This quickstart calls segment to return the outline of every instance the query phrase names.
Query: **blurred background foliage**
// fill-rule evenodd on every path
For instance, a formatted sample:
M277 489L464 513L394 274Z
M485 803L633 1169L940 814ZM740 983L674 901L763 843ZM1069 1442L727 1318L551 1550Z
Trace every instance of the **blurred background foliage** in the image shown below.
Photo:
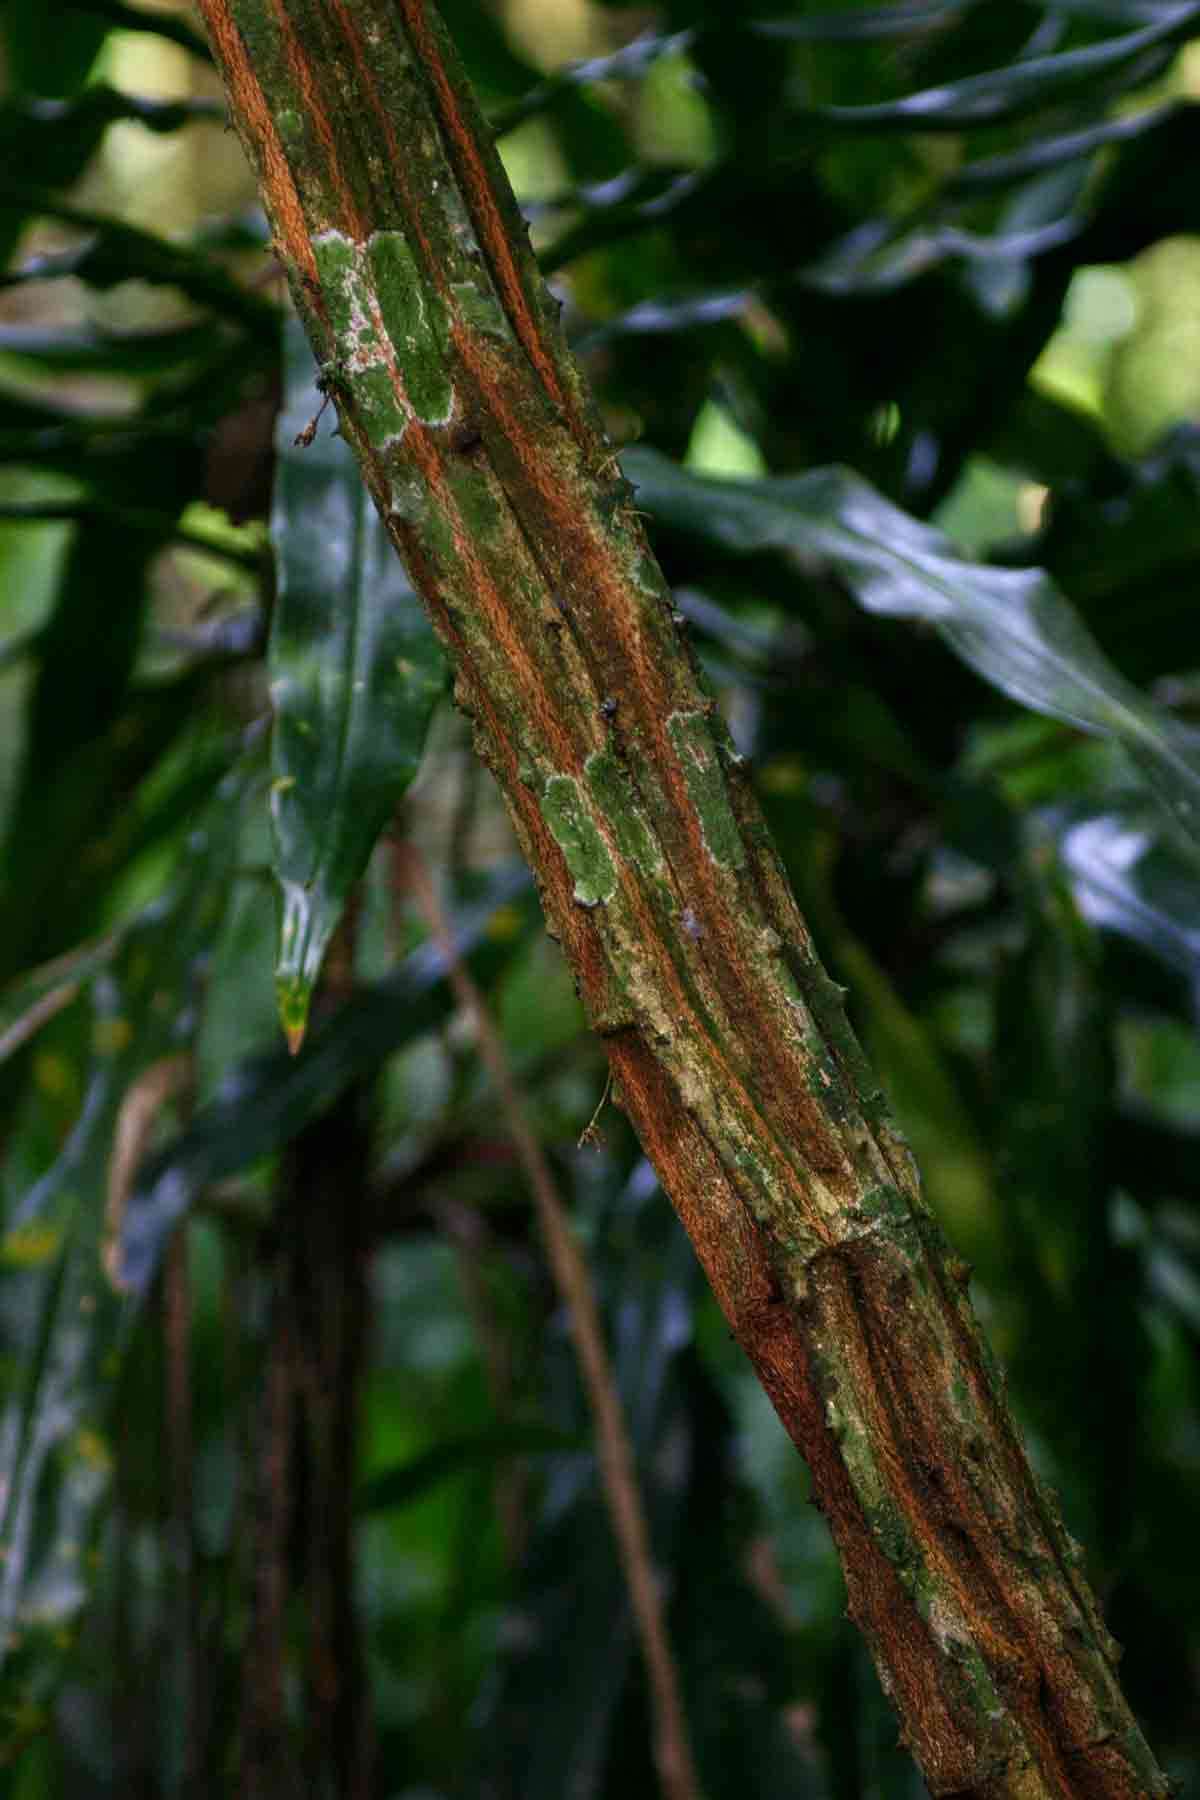
M590 1257L634 1442L706 1795L900 1798L921 1791L857 1639L803 1469L728 1337L677 1225L617 1112L581 1145L604 1071L404 581L385 559L327 415L307 452L293 443L321 404L293 331L283 360L285 295L194 14L164 0L4 0L0 136L0 1094L0 1761L18 1800L207 1794L560 1799L656 1793L643 1677L596 1476L587 1412L509 1132L405 876L414 848L431 864ZM1193 720L1200 703L1200 6L1177 0L667 0L657 9L578 0L449 0L448 13L615 441L622 446L698 653L748 757L799 895L960 1251L1039 1465L1058 1489L1125 1654L1127 1692L1182 1793L1200 1794L1200 1391L1200 1046L1200 760ZM309 986L328 942L305 1048L286 1056L276 1005Z

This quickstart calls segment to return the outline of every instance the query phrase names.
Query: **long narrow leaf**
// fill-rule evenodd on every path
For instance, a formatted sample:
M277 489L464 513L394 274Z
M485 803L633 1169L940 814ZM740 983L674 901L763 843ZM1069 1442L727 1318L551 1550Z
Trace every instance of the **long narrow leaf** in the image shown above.
M698 477L651 451L633 451L623 461L646 509L665 523L742 553L776 550L836 569L862 607L875 613L935 624L954 650L992 685L1032 710L1120 743L1178 825L1200 846L1200 734L1162 712L1112 667L1069 602L1042 570L991 568L964 558L942 533L900 511L851 471L840 468L814 470L802 476L731 482Z
M1054 101L1110 72L1129 70L1141 78L1145 72L1145 58L1183 40L1196 30L1200 4L1177 5L1142 28L1077 49L1029 59L905 96L897 100L864 105L835 105L811 109L811 118L859 130L896 129L953 131L1010 120Z
M0 276L0 287L70 275L103 290L132 279L176 287L192 300L263 335L274 336L279 314L274 304L238 284L214 259L120 220L62 202L53 194L6 177L0 177L0 214L28 214L56 220L87 234L80 247L32 258L19 269Z
M130 1171L124 1165L136 1113L164 1096L181 1070L196 1027L195 983L225 903L236 843L236 795L227 789L193 839L173 896L154 906L125 934L118 954L107 968L89 968L94 1047L79 1117L59 1157L29 1191L5 1193L0 1241L0 1765L45 1724L45 1709L64 1670L64 1654L91 1586L90 1547L113 1462L104 1432L120 1356L135 1314L135 1300L113 1277L107 1243Z
M323 409L304 332L293 319L286 333L287 398L278 433L279 463L272 526L278 554L279 582L269 654L275 720L272 802L276 872L284 892L277 976L281 1020L293 1049L303 1037L312 992L327 944L380 832L417 770L431 713L445 686L445 660L364 487L349 445L309 424Z
M1131 939L1188 977L1194 1000L1200 1001L1200 889L1194 869L1174 852L1142 808L1113 806L1101 811L1074 814L1060 832L1060 854L1081 912L1095 925Z

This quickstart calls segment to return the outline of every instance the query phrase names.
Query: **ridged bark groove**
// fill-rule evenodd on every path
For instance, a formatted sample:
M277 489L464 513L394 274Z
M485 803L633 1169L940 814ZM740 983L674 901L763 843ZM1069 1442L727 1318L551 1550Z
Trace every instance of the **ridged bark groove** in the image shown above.
M258 173L281 260L373 497L457 667L456 695L499 782L591 1019L606 1040L618 1094L686 1227L729 1322L808 1464L845 1568L851 1612L866 1636L932 1794L1130 1800L1167 1789L1118 1688L1113 1647L1054 1502L1031 1473L965 1291L965 1276L921 1198L916 1171L816 957L741 765L677 628L677 616L530 251L517 207L438 17L419 0L201 0L237 123Z

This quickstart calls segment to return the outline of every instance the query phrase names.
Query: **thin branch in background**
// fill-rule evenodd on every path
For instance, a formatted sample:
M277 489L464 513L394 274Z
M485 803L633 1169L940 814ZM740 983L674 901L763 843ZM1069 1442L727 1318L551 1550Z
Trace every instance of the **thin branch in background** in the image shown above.
M286 1245L281 1249L280 1309L292 1344L297 1415L291 1478L296 1492L304 1566L299 1581L307 1620L303 1674L305 1769L311 1785L345 1800L367 1800L373 1788L374 1724L354 1579L354 1506L361 1384L368 1350L369 1300L366 1266L369 1243L367 1084L356 1083L305 1126L285 1151L281 1165L281 1196L288 1220ZM355 888L329 945L314 1005L314 1016L329 1015L353 997L361 892Z
M354 1578L354 1505L361 1383L366 1361L369 1321L366 1267L368 1244L368 1151L363 1088L355 1086L301 1132L284 1155L284 1188L289 1218L283 1296L294 1344L299 1426L294 1466L304 1557L303 1598L306 1615L304 1674L304 1727L306 1767L314 1782L320 1770L340 1800L366 1800L372 1789L374 1726Z
M109 1157L104 1229L103 1263L115 1287L121 1288L124 1279L119 1257L121 1226L125 1207L159 1112L170 1101L187 1092L194 1076L191 1054L182 1051L150 1065L126 1090L118 1114Z
M504 1422L512 1417L514 1392L511 1340L499 1317L487 1280L484 1253L489 1235L487 1225L476 1208L455 1201L440 1202L436 1209L437 1222L456 1252L459 1276L481 1354L490 1403L497 1419ZM506 1561L511 1569L517 1565L526 1539L527 1477L520 1458L502 1460L494 1472L494 1497Z
M480 992L456 952L450 927L424 860L411 844L405 847L408 878L414 897L447 961L449 977L460 1002L474 1024L480 1054L497 1091L516 1150L532 1192L553 1276L566 1308L583 1380L595 1421L598 1462L617 1547L643 1653L654 1721L654 1754L662 1789L670 1800L699 1800L700 1789L687 1727L678 1672L669 1640L632 1448L586 1262L577 1245L545 1155L528 1122L525 1108L498 1032Z
M79 982L68 982L39 997L7 1030L0 1034L0 1062L3 1062L76 998L80 986Z
M284 1687L287 1658L286 1609L288 1589L287 1553L292 1511L289 1475L291 1442L295 1416L295 1353L283 1294L283 1256L277 1252L262 1273L271 1288L270 1317L256 1429L251 1447L254 1463L249 1475L252 1495L248 1550L249 1619L244 1640L241 1685L240 1756L236 1791L242 1800L275 1800L278 1795L302 1792L291 1751Z
M185 1732L180 1790L185 1800L201 1800L205 1708L202 1704L196 1578L196 1551L193 1502L194 1446L190 1359L191 1297L187 1257L187 1225L177 1230L168 1249L163 1273L162 1304L165 1392L165 1433L170 1486L170 1522L168 1538L174 1599L171 1618Z
M602 1140L602 1133L599 1125L599 1121L612 1088L612 1071L610 1066L607 1073L606 1081L599 1100L588 1122L581 1132L578 1141L578 1147L582 1148L586 1145L598 1145Z

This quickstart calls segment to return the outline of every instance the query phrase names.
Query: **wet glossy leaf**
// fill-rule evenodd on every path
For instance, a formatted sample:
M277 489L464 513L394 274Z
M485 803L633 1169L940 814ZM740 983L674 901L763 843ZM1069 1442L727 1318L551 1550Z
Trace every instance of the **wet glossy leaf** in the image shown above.
M1194 1004L1200 1005L1200 873L1192 862L1182 857L1159 828L1159 821L1134 804L1085 813L1073 812L1059 830L1059 851L1082 913L1095 925L1133 940L1189 978Z
M914 36L948 26L971 9L978 0L895 0L894 5L856 6L789 17L735 17L711 23L705 21L666 33L644 32L617 51L567 65L530 91L494 122L498 132L506 132L569 96L573 90L616 79L635 80L645 76L659 59L706 49L708 39L725 46L738 35L771 43L862 44ZM1098 3L1093 10L1083 4L1063 10L1093 11L1112 22L1145 23L1150 30L1161 24L1155 10L1135 7L1105 9ZM1088 79L1111 63L1138 53L1129 48L1080 71L1059 72L1058 83ZM1042 81L1049 86L1049 76L1043 73ZM989 79L999 83L999 73Z
M1091 157L1100 149L1138 137L1159 127L1178 110L1172 102L1159 107L1147 107L1131 115L1041 139L1017 149L971 160L948 182L946 192L954 197L987 191L1084 157Z
M1177 824L1200 844L1200 734L1164 713L1122 677L1106 659L1071 605L1042 571L998 569L965 560L941 533L900 511L847 469L816 470L795 478L721 482L689 474L652 452L634 451L623 462L649 512L674 527L744 553L770 550L786 552L807 564L834 568L867 611L935 624L953 649L994 686L1029 708L1120 743Z
M278 552L279 581L268 656L274 712L272 811L276 869L283 895L277 975L281 1021L294 1049L303 1037L312 993L330 937L378 836L416 773L433 709L445 688L445 663L427 620L363 484L350 447L331 433L326 398L314 386L313 360L301 327L293 319L286 333L287 396L277 435L279 459L272 525ZM309 424L322 412L326 420L310 437Z
M197 976L227 899L235 842L236 792L232 786L194 836L174 890L130 928L110 965L90 973L92 1059L84 1074L82 1110L58 1158L28 1192L6 1192L0 1266L0 1763L40 1729L94 1575L94 1530L113 1469L106 1414L136 1302L115 1279L109 1249L133 1172L128 1145L138 1139L138 1110L151 1116L186 1080L186 1058L196 1027Z
M590 86L602 80L639 78L661 57L686 50L694 40L694 32L686 31L664 34L645 33L613 53L571 64L531 90L517 102L492 121L496 135L504 135L576 89Z
M1003 68L953 81L888 102L856 106L829 106L799 115L858 129L960 130L1015 118L1086 86L1094 99L1096 78L1114 71L1128 80L1144 81L1153 68L1161 66L1160 53L1192 34L1200 17L1200 5L1175 5L1137 30L1076 49L1016 61Z

